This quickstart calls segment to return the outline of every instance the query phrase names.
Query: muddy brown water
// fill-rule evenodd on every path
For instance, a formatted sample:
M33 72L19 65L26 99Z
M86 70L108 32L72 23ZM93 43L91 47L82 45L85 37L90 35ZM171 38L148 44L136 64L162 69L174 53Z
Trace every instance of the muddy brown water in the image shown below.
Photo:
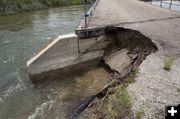
M26 62L43 44L60 35L74 32L75 27L79 24L83 17L83 6L72 6L70 7L66 7L40 11L23 13L15 15L7 16L0 16L0 119L56 119L71 118L74 111L78 106L99 90L109 79L109 74L104 68L97 66L91 68L83 73L79 70L79 75L75 76L67 76L62 79L58 79L50 82L41 84L38 88L33 85L28 76L26 66Z

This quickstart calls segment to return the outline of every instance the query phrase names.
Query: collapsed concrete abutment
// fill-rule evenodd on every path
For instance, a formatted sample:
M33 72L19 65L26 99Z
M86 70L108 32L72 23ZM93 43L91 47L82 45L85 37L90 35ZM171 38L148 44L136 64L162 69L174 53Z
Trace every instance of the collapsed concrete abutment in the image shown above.
M80 114L87 115L86 112L91 109L90 105L97 99L101 102L100 100L105 96L106 96L110 88L118 85L127 78L129 74L139 67L141 63L145 60L148 55L158 50L157 46L150 39L139 32L134 30L122 28L123 27L107 27L103 29L104 33L100 35L89 37L91 36L81 38L74 34L65 35L59 37L52 42L44 49L40 51L40 52L27 62L28 72L33 83L37 86L41 83L45 81L61 79L66 80L66 76L74 76L81 75L85 72L90 68L95 66L99 66L99 64L104 64L100 66L102 66L106 69L108 69L108 72L111 73L111 77L110 82L103 85L101 90L97 89L96 94L91 95L93 96L87 98L89 99L82 104L78 105L76 109L72 114L74 117L81 116Z
M111 78L112 81L107 84L103 89L99 91L99 93L91 97L90 100L80 106L75 112L79 114L80 114L79 118L97 118L106 118L107 115L109 115L108 111L104 111L101 108L103 100L113 93L114 92L110 91L119 85L127 82L131 82L125 80L129 79L134 80L130 78L135 77L133 72L135 72L140 65L146 58L146 57L152 53L156 52L158 49L156 45L152 42L153 41L139 32L134 30L121 28L122 27L107 27L105 30L105 36L107 41L111 41L104 50L105 50L105 52L102 58L104 64L111 72L112 73ZM130 107L123 107L122 105L121 109L122 111L118 110L117 119L118 117L125 118L134 118L131 110ZM126 113L130 113L128 115L123 113L125 109Z
M92 66L97 63L103 61L109 68L111 70L118 73L120 78L122 78L140 65L142 61L146 58L146 56L153 52L157 51L157 47L150 39L139 32L134 30L122 28L123 27L111 27L106 27L102 29L104 33L99 34L94 32L96 35L95 37L93 34L91 38L89 35L86 37L80 37L74 34L72 34L61 36L56 39L51 43L44 49L40 51L40 52L27 62L28 68L28 72L30 75L31 80L32 78L33 83L38 83L42 82L46 80L57 79L63 75L67 74L69 75L76 71L81 72L82 68L83 70L87 67Z

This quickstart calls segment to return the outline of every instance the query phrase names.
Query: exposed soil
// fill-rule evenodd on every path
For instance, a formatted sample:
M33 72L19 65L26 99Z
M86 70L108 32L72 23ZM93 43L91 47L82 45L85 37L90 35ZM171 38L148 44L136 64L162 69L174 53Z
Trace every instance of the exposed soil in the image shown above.
M153 52L156 52L158 48L157 47L150 39L139 32L134 30L126 29L119 27L108 27L106 28L105 29L106 33L105 34L108 40L112 41L109 45L105 50L105 55L104 53L103 61L105 66L111 73L111 79L112 81L108 84L96 95L92 96L92 98L85 104L76 110L80 115L79 118L82 119L86 118L87 119L110 119L131 118L135 117L131 110L132 105L131 98L128 94L127 90L126 89L127 86L134 81L134 79L138 72L138 68L141 63L145 60L147 56Z

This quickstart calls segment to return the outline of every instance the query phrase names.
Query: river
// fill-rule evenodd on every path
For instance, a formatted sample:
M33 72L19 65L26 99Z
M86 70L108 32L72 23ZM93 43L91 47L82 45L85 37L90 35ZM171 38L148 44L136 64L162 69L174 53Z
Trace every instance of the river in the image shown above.
M35 88L28 76L27 72L26 61L31 58L36 51L42 47L45 43L50 41L60 35L74 32L74 30L83 18L83 6L72 6L70 7L64 7L38 11L34 12L28 12L14 15L6 16L0 16L0 119L54 119L73 118L74 114L74 110L84 101L92 95L97 93L98 89L99 89L108 82L110 78L109 73L105 69L98 66L90 69L76 77L72 76L68 76L61 80L57 80L50 82L46 82Z
M85 98L95 93L92 86L97 87L98 81L102 84L103 80L109 78L108 73L102 68L97 67L92 70L87 71L83 76L73 77L65 77L65 80L58 80L51 82L45 83L35 88L28 76L27 71L26 65L26 61L32 57L35 52L47 42L62 34L73 33L75 28L80 22L83 18L83 6L72 6L70 7L64 7L45 10L33 12L29 12L8 16L0 16L0 119L57 119L70 118L71 112L73 112L80 102L85 100Z
M172 2L171 10L174 10L180 12L180 1L172 1ZM162 5L162 7L168 9L169 9L170 3L171 1L169 0L163 0ZM156 0L152 0L152 4L158 6L160 6L161 5L161 1Z

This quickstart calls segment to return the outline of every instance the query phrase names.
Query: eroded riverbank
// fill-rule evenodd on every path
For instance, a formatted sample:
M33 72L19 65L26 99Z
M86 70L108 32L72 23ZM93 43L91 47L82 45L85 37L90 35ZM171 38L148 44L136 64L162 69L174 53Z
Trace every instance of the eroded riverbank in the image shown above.
M81 1L77 0L69 0L71 1L67 0L68 1L60 0L47 0L43 1L39 0L35 0L31 1L27 0L4 0L6 1L1 1L0 4L0 15L5 15L18 13L23 12L39 10L51 8L60 6L60 7L64 6L68 6L77 5L81 4Z
M104 49L106 52L100 63L106 63L106 70L100 66L95 66L85 71L86 72L79 70L75 76L66 76L61 79L57 78L52 81L47 81L35 88L34 87L27 77L27 74L25 66L26 56L31 57L36 49L32 49L32 46L40 47L34 42L39 40L40 32L44 32L46 37L50 32L54 33L54 27L58 35L64 32L60 30L66 25L70 25L67 31L71 28L71 23L66 23L68 17L67 17L65 13L62 21L54 22L62 17L56 17L58 14L58 9L54 15L52 10L46 20L33 22L34 24L29 26L36 31L32 33L30 28L24 36L20 41L15 43L19 44L17 47L16 44L11 46L14 51L12 54L19 53L16 57L11 59L1 58L4 67L1 69L4 73L0 75L6 78L2 78L0 100L0 116L4 118L16 119L23 118L33 119L40 118L48 119L51 118L77 118L75 117L84 118L109 118L108 116L115 117L113 118L120 117L131 116L133 110L134 115L139 109L135 107L131 111L131 100L127 92L126 86L134 80L134 73L137 74L137 68L148 55L157 50L156 45L153 44L151 40L139 32L134 30L121 28L117 29L109 29L109 40L115 42ZM7 32L8 34L2 38L4 39L3 43L10 45L11 40L9 44L7 40L12 39L17 36L16 32L20 31L21 36L24 33L21 25L18 25L12 28L7 25L7 27L2 25L2 29L3 33ZM101 37L89 40L90 44L96 47L89 47L84 53L90 52L99 49L99 43L103 43L105 47L110 42L104 43ZM147 60L144 66L143 62L144 69L149 66L148 70L140 70L141 72L146 74L149 69L153 72L152 79L156 74L156 70L163 67L157 65L156 69L148 63L152 63L156 65L157 62L151 56L151 61ZM144 83L139 80L131 90L136 89L134 100L138 98L140 103L144 99L141 92L138 87ZM27 43L23 40L26 39L33 39L34 45L32 43L29 48L33 51L23 54L28 48L26 47L21 48L21 46L32 42L30 41ZM171 50L173 51L175 46L178 45L178 41L173 43L177 44L172 46L165 42L161 41L161 43L165 49L173 48ZM178 75L178 64L170 75L166 72L164 77L173 76L173 72ZM173 80L175 87L171 88L176 92L174 96L178 96L178 94L175 90L179 85L177 81ZM10 65L16 63L18 56L20 59L18 65L12 65L16 68L11 68ZM69 11L70 17L77 14L70 10L64 10ZM3 47L2 50L7 54L11 51ZM58 29L56 23L62 24L60 23L63 22L63 26ZM35 15L37 19L41 18L44 19L43 16ZM119 99L127 102L122 105L121 101L118 103ZM114 109L114 105L119 105L120 107ZM127 112L129 115L122 115ZM178 49L174 53L178 54ZM158 62L162 64L162 59ZM19 66L24 68L19 70ZM79 17L75 18L78 22ZM149 75L145 76L148 80ZM142 105L137 104L138 108ZM44 28L44 24L46 24L45 31ZM8 58L8 55L3 55L4 56ZM135 43L131 41L135 39ZM160 70L160 74L164 71ZM145 101L149 101L148 97ZM28 34L33 37L28 37ZM176 75L173 78L179 77ZM39 24L40 22L40 26L35 26ZM120 41L122 40L127 41L127 42ZM44 42L43 38L40 39ZM7 31L3 30L7 28ZM37 34L34 37L33 34ZM157 37L159 34L155 34ZM20 42L24 41L24 44ZM169 79L166 79L167 83ZM150 94L156 93L156 91L152 93ZM156 100L157 103L160 100ZM74 21L70 18L73 23ZM150 78L147 82L151 80ZM84 50L81 46L82 50ZM124 85L117 85L122 84Z
M103 60L106 66L111 72L111 82L106 85L98 94L93 97L93 100L91 100L85 109L80 115L79 119L85 119L83 118L90 119L99 119L104 118L102 119L107 119L112 118L110 119L123 118L121 119L128 118L137 118L135 117L135 113L131 111L131 106L132 108L133 104L131 97L128 93L127 89L128 85L134 82L137 74L138 74L138 68L141 63L145 60L148 55L157 51L158 49L157 47L150 39L139 32L134 30L129 29L125 29L121 27L106 27L108 28L104 28L105 33L108 38L106 38L113 42L111 42L105 50L105 53L103 57Z
M83 6L72 6L70 7L65 7L46 10L25 13L8 16L0 16L0 78L0 118L7 119L7 118L12 119L21 119L19 118L25 119L32 115L33 115L31 119L36 117L37 114L39 118L42 116L42 112L46 107L50 105L52 101L50 97L48 98L49 94L51 97L51 93L50 89L46 89L47 93L41 93L41 90L34 88L34 86L28 77L26 65L26 61L33 56L36 51L45 43L50 41L59 35L73 32L77 25L83 18Z
M85 114L86 117L82 116L90 107L96 98L98 107L94 107L93 111L97 112L96 118L108 118L109 114L113 118L117 118L121 116L130 116L128 115L123 115L124 112L118 112L118 110L110 109L110 112L105 112L101 109L98 108L102 100L103 99L109 96L109 92L113 93L114 92L109 90L117 90L113 99L117 100L116 94L120 96L119 98L126 98L125 101L130 99L126 89L127 84L131 82L136 74L132 73L137 71L138 67L147 56L153 52L157 52L157 47L150 39L139 32L134 30L129 29L125 29L121 27L104 27L105 34L102 34L102 36L79 39L80 45L80 53L78 53L78 49L77 38L75 35L65 35L59 39L55 40L56 41L49 44L47 49L43 50L38 54L28 61L28 70L32 79L34 83L44 80L43 82L48 84L47 82L51 81L55 81L58 79L66 80L69 76L74 77L74 73L79 76L84 75L83 71L89 72L85 70L87 70L89 66L94 67L93 59L99 64L103 64L103 68L110 72L107 72L108 76L107 80L104 76L105 81L104 83L103 76L96 76L96 80L92 78L91 80L94 80L96 85L89 83L85 82L86 86L81 86L79 87L88 94L84 101L81 101L81 97L83 97L83 92L77 98L77 102L75 101L77 97L70 97L70 100L75 100L69 105L63 106L63 108L71 108L71 111L67 111L65 114L66 116L61 115L61 118L91 118L91 114ZM130 106L130 102L128 100L127 108L120 104L118 108L122 110L126 108L129 113L131 112ZM88 87L95 86L92 90L94 93L87 92ZM72 93L75 95L79 95L78 92L75 91L77 87L75 87ZM90 79L86 75L82 82ZM93 69L92 71L98 74L98 71ZM105 107L110 104L109 100ZM122 90L122 95L118 93ZM116 115L111 115L112 111ZM100 55L96 53L99 51ZM70 81L74 82L74 79ZM69 96L72 94L66 94ZM66 102L61 101L66 104ZM68 85L65 86L68 87Z

